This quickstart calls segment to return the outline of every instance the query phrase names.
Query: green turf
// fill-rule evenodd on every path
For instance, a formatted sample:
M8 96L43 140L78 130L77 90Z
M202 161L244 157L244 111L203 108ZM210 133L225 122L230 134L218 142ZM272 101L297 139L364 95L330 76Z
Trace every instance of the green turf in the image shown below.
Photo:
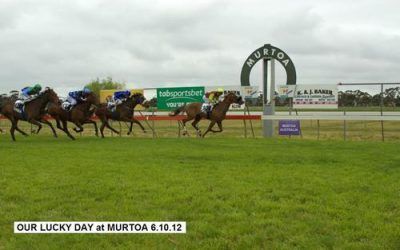
M74 142L64 137L57 139L46 136L18 137L15 143L10 141L9 135L0 135L0 249L86 249L113 248L194 249L301 248L305 249L328 248L369 249L400 248L400 166L399 143L322 141L298 140L275 140L228 138L187 139L109 138L103 140L92 137L83 137ZM49 221L167 221L183 220L187 222L187 235L143 235L139 234L109 235L16 235L12 233L14 220Z

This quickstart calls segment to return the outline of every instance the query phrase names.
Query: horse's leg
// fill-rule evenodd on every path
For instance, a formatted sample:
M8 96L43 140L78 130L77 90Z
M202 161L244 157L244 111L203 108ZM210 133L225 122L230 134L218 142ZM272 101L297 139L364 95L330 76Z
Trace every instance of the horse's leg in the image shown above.
M61 123L60 118L56 117L55 116L56 122L56 127L59 129L64 131L64 129L61 125Z
M84 129L83 128L81 123L77 122L73 122L76 126L74 129L74 131L78 133L83 132Z
M70 139L75 140L75 136L74 138L70 133L68 129L68 122L64 120L62 120L62 122L63 128L59 128L64 131Z
M12 125L11 123L10 133L13 141L16 141L15 137L15 133L14 135L17 126L15 120L13 120L11 121Z
M51 129L53 133L53 135L56 139L57 138L57 134L52 124L50 123L52 122L50 122L45 119L41 118L40 122L45 124L49 126Z
M102 123L100 127L100 129L101 137L104 138L104 129L106 125L105 121L101 120L103 121L101 121Z
M34 131L31 132L35 134L36 134L40 133L39 132L42 128L42 126L40 122L34 119L29 119L28 122L32 124L37 126L38 128L36 132Z
M189 134L186 127L186 122L192 119L193 118L186 117L188 118L186 118L181 121L183 126L183 131L182 135L185 135L189 136Z
M125 119L125 118L121 120L129 122L131 123L129 131L128 130L128 135L132 132L133 124L133 123L138 124L144 133L146 133L146 131L142 124L136 119L135 118L129 119L130 118Z
M212 127L214 126L216 122L215 121L211 121L209 125L207 130L206 131L202 136L204 138L206 134L210 131L211 131Z
M97 123L95 121L88 119L90 120L87 120L83 123L88 124L93 124L95 130L95 134L98 138L99 135L98 134L98 130Z
M132 133L133 125L133 121L128 122L130 123L129 129L127 135L130 135Z
M201 136L201 132L198 126L199 121L200 123L201 117L202 116L196 116L195 120L192 122L192 126L196 129L198 137L199 136Z
M18 120L15 120L15 130L16 130L20 133L25 136L27 136L29 135L18 127Z
M113 131L114 133L119 134L119 131L115 130L113 127L112 128L108 122L108 120L105 121L105 126L109 129Z
M214 133L218 133L223 131L222 125L222 121L218 121L220 122L217 122L217 124L219 128L219 130L210 130Z

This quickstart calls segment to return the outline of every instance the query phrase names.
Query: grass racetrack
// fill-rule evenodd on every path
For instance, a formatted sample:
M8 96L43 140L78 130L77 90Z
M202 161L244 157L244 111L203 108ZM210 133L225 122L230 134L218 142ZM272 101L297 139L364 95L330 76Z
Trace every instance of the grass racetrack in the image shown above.
M33 136L26 138L18 137L14 144L7 135L0 135L0 249L20 248L25 249L86 249L113 248L194 249L301 248L305 249L326 248L356 248L361 249L400 248L400 166L399 143L323 141L276 139L272 140L231 138L181 139L164 138L160 139L119 137L101 139L93 137L82 137L75 141L70 141L64 136L58 139L45 135ZM76 234L13 234L13 221L187 221L187 234Z

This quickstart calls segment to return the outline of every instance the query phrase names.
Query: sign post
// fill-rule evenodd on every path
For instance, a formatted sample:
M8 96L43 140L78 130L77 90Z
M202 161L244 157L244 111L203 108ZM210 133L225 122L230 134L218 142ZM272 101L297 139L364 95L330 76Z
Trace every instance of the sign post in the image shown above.
M259 60L263 60L263 115L274 115L275 113L275 60L279 62L284 68L286 72L287 78L286 85L296 85L296 71L293 63L289 56L285 52L280 49L269 44L264 45L256 50L248 57L243 65L241 73L241 86L250 86L250 73L252 68ZM274 134L274 124L272 120L263 120L263 137L272 137ZM269 62L271 65L271 78L269 89L268 86L268 80Z
M272 66L274 63L274 59L270 59L264 58L266 59L263 59L263 91L264 106L263 113L265 115L271 115L275 114L275 108L273 96L275 87L273 86L275 81L274 67ZM263 120L263 136L266 137L272 137L274 134L274 121L270 120ZM271 64L270 87L268 91L268 74L269 69L268 65L269 63Z

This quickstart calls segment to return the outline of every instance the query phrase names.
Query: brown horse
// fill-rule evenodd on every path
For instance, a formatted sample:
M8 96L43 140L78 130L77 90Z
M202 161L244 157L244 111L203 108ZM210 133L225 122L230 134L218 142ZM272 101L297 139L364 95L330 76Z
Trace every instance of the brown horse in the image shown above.
M225 119L227 111L232 103L242 104L244 103L241 96L238 96L234 93L230 92L224 97L223 101L215 105L210 114L208 115L201 111L202 103L191 103L187 105L184 105L180 107L173 112L168 115L172 116L176 116L180 113L186 113L187 117L182 120L184 132L182 133L187 136L186 122L194 119L192 126L196 129L198 136L201 136L201 131L200 130L197 125L202 118L208 119L211 121L206 132L202 136L203 137L210 131L214 133L221 132L223 131L222 125L222 121ZM213 126L217 123L219 130L212 130Z
M15 137L14 132L16 130L25 136L28 135L18 127L18 121L21 120L26 121L39 127L38 128L37 131L31 131L38 134L42 127L41 123L48 125L51 129L53 133L54 137L57 137L56 131L50 122L45 119L44 116L46 113L46 106L51 102L58 102L59 99L56 93L50 88L46 88L43 92L39 93L36 98L25 103L24 113L20 113L14 110L15 98L10 97L4 100L0 108L2 114L11 121L11 127L10 131L13 141L15 141Z
M129 130L127 134L129 135L132 133L133 123L135 123L139 125L144 133L146 132L144 127L142 125L138 120L134 118L134 108L141 103L144 107L148 107L145 97L140 93L135 93L124 101L124 102L117 106L115 111L113 112L108 109L107 104L103 104L97 109L95 113L97 117L101 120L102 124L101 123L100 132L103 139L104 137L104 128L106 127L118 135L120 133L112 127L110 125L108 121L109 119L117 121L129 122L130 124Z
M61 102L55 103L50 103L48 107L48 114L52 116L56 120L57 128L65 132L70 139L75 140L75 139L70 133L67 126L67 122L69 121L75 124L78 127L73 129L75 130L73 131L80 132L84 131L82 125L90 123L94 125L95 131L96 136L98 136L98 130L96 122L91 119L95 110L92 106L99 106L99 99L95 93L91 93L87 96L86 101L79 103L75 106L69 111L64 110L61 106Z

